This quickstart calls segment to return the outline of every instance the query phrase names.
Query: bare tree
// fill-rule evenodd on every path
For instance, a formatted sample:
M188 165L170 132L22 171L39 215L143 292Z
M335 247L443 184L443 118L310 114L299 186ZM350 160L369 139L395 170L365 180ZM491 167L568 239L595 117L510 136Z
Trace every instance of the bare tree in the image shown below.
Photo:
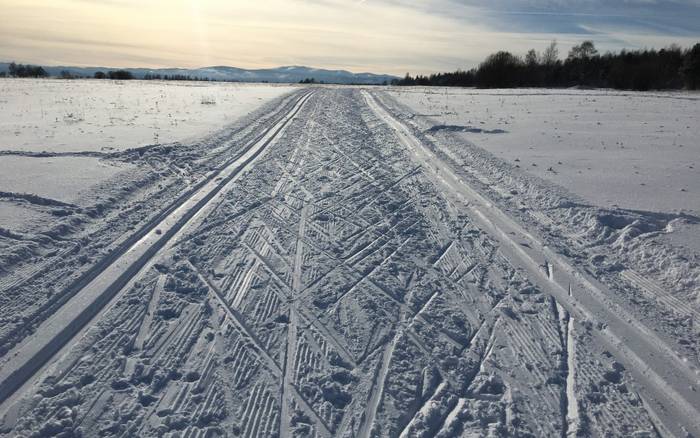
M550 44L544 51L541 57L541 62L543 65L550 66L555 65L559 60L559 52L557 40L553 40Z

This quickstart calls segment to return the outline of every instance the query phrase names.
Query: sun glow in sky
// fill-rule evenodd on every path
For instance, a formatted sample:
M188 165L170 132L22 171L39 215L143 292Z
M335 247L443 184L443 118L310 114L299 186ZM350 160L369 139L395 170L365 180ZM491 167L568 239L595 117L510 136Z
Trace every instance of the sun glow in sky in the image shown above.
M530 48L543 49L551 39L558 39L564 53L570 46L586 39L593 39L602 50L623 48L660 47L676 42L686 47L700 40L700 2L696 0L628 0L614 1L592 0L367 0L138 0L0 0L0 60L56 65L124 67L199 67L217 65L257 68L297 65L399 74L409 71L423 73L473 67L490 52L503 49L522 54Z

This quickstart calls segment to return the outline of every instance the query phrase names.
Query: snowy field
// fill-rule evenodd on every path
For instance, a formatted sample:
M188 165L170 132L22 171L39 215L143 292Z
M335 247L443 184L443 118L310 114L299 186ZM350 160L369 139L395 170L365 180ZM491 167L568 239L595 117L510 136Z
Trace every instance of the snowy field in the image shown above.
M1 136L13 141L0 158L0 433L9 436L328 437L583 436L700 436L700 257L691 240L698 227L697 95L615 93L599 91L494 91L337 87L278 87L133 83L144 95L129 98L129 114L101 129L91 125L90 141L75 149L60 139L50 148L33 145L31 138L71 138L75 124L55 121L70 105L63 101L43 126L18 121L22 113L42 114L28 103ZM41 103L61 100L44 89L63 82L38 80L36 96L28 80L3 87L19 87ZM110 101L127 85L112 84L72 110ZM168 126L164 108L181 122ZM60 183L40 182L57 172ZM154 119L163 130L154 141ZM64 82L70 88L93 82ZM217 104L201 103L205 94Z
M460 137L538 176L549 180L599 206L666 212L684 210L700 213L700 97L698 93L644 93L580 90L483 90L410 87L392 89L389 93L411 109L418 116L431 118L433 132L448 131L460 133Z
M155 144L192 140L222 128L241 116L250 112L266 101L292 91L294 86L277 85L193 82L84 80L68 81L64 80L0 79L0 112L4 115L0 121L0 144L2 150L63 153L68 152L109 152Z
M0 79L0 170L0 205L3 228L35 222L25 220L32 215L27 202L17 206L18 195L33 194L50 203L55 202L87 206L95 203L100 186L127 183L146 168L133 165L123 151L163 144L190 143L219 131L271 100L294 90L294 86L195 82L82 80L70 81L62 80ZM17 217L26 218L18 223Z

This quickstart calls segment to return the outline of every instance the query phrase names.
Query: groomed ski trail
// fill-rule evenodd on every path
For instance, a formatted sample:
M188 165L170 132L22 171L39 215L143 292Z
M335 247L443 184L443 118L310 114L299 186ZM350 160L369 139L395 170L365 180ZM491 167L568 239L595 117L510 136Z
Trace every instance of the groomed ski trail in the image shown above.
M483 195L464 182L453 169L420 141L405 124L388 112L372 93L363 89L363 94L368 105L395 133L400 140L410 151L415 160L423 164L437 185L443 188L445 196L454 198L468 209L483 228L502 244L501 250L509 254L509 259L530 274L530 279L554 297L576 320L587 320L603 328L598 333L598 338L613 350L636 378L643 383L646 400L655 400L657 404L648 405L670 430L683 433L682 427L696 435L700 435L700 395L694 388L698 380L697 370L681 359L664 342L631 316L617 314L605 299L613 293L602 284L576 268L565 256L555 253ZM686 419L687 423L681 426L676 422L680 418Z

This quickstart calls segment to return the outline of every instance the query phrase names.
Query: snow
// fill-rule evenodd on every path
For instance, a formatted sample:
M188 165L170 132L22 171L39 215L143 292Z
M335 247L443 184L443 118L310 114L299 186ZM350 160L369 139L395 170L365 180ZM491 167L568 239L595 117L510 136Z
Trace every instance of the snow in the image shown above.
M27 193L67 203L76 203L83 196L88 194L97 184L114 177L122 171L135 167L126 163L111 163L92 157L55 157L47 158L16 156L3 156L0 160L0 191L18 193Z
M440 115L433 89L306 87L266 100L250 113L189 140L107 152L99 148L58 153L10 152L0 156L5 172L0 205L0 434L21 436L64 435L304 437L487 436L643 436L699 434L700 333L694 323L700 315L700 258L695 250L679 249L698 227L693 207L678 207L678 199L630 199L625 206L613 191L589 194L594 168L603 179L608 163L594 163L573 181L555 179L588 155L626 157L624 150L578 149L585 139L621 140L614 128L595 130L598 111L623 126L627 113L645 114L677 128L688 118L667 104L671 98L689 112L695 103L693 94L660 95L585 91L493 91L513 108L523 103L533 108L511 111L528 123L493 120L495 107L474 116L470 100L494 103L486 91L454 90L454 109ZM654 174L666 162L648 163L654 149L641 141L668 142L668 132L642 131L635 142L641 165ZM553 129L568 129L577 140L558 141ZM539 170L556 156L556 174ZM567 116L578 106L577 114L589 122L580 125ZM534 153L528 146L533 135L544 138ZM666 154L670 164L681 158Z
M26 233L36 229L54 218L49 214L29 208L25 206L3 200L0 200L0 226L6 229L12 230L19 233Z
M122 186L144 170L114 155L111 160L106 156L133 148L178 142L189 143L218 131L249 114L267 102L292 91L296 87L279 85L190 82L83 80L70 81L62 80L0 79L0 169L0 192L12 194L31 194L50 200L79 205L93 204L103 185ZM2 226L16 230L31 214L25 206L16 204L10 209L19 217L12 217L9 207L4 210Z
M642 93L589 90L484 90L416 87L412 88L392 88L388 93L410 108L415 115L430 117L438 131L443 124L458 132L469 128L489 131L500 130L504 133L460 133L462 138L526 170L532 174L549 180L599 206L663 212L683 210L700 213L700 123L700 95L687 93Z
M113 151L153 144L192 140L222 128L255 109L265 102L293 90L294 86L282 85L195 82L80 80L70 81L49 79L45 80L0 79L0 113L4 115L0 120L0 150L12 150L38 152Z

